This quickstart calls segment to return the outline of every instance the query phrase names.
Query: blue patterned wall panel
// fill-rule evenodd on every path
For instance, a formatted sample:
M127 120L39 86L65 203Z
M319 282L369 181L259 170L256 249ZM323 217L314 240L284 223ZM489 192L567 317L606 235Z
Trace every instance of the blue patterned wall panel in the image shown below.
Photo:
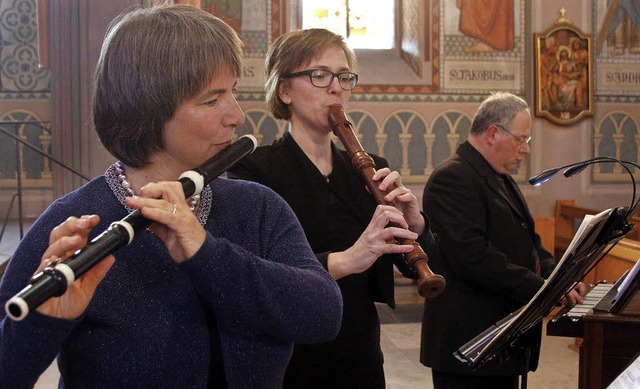
M383 135L385 135L385 140L383 148L378 153L386 158L391 168L395 170L402 166L402 146L400 140L400 136L403 132L403 116L406 120L406 114L398 114L387 118L383 125Z
M21 172L21 177L24 181L25 187L51 187L51 171L48 159L30 148L21 144L16 145L17 141L0 132L0 187L12 187L16 186L17 159L16 155L20 156ZM50 154L51 138L50 123L41 121L35 114L27 111L13 111L8 114L0 117L1 126L5 130L17 136L22 140L27 142L36 148Z
M374 118L365 111L355 110L353 111L349 111L348 116L351 122L361 144L364 150L373 154L379 154L379 148L378 144L380 140L380 129Z
M0 0L0 63L1 67L0 76L0 98L9 99L48 98L50 91L50 71L39 67L38 61L36 0Z
M432 127L432 132L435 136L432 147L432 166L429 168L434 168L445 160L454 153L458 145L466 141L471 124L470 118L465 114L459 111L446 111L437 116Z
M595 129L594 140L595 157L611 157L638 163L638 141L640 136L638 123L634 119L629 113L621 111L614 111L605 115ZM622 170L622 166L618 164L598 164L593 167L593 176L595 182L625 181L629 179ZM638 179L638 172L634 173Z
M283 130L279 125L278 121L266 111L254 109L245 111L245 121L242 126L238 127L236 131L237 136L241 136L247 134L255 135L259 145L267 145L272 144L275 139L281 137ZM284 122L280 121L280 124L284 125Z
M384 124L380 126L373 115L365 110L356 109L348 111L347 115L364 150L370 153L380 155L387 159L391 169L399 171L403 176L403 181L407 183L424 184L433 168L450 156L460 143L464 142L467 138L471 120L464 112L452 110L444 111L435 118L432 129L417 111L403 110L393 112L384 120ZM286 121L276 120L268 111L260 109L249 109L245 112L246 122L236 130L237 136L252 134L256 136L260 145L270 144L276 139L282 136L287 126ZM335 142L341 147L340 141Z

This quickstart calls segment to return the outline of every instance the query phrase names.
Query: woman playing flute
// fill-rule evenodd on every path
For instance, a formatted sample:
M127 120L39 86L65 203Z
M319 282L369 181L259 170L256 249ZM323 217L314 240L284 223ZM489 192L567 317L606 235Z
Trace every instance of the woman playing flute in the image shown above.
M332 128L328 119L330 106L337 104L344 108L358 81L355 56L340 36L322 28L287 33L275 40L268 52L266 60L266 103L275 117L289 122L288 131L271 145L259 147L255 152L230 169L229 176L257 181L274 189L292 206L319 261L338 282L345 303L342 324L338 337L333 341L315 345L297 343L285 377L285 388L385 388L383 357L380 345L380 325L374 302L383 302L394 308L394 262L409 274L400 254L410 252L413 246L388 243L393 238L417 239L428 254L434 253L436 243L414 194L402 184L399 173L389 169L386 160L372 154L378 169L373 176L383 190L390 190L386 200L399 204L398 208L386 205L378 206L351 164L350 158L332 143ZM391 221L400 227L388 227Z
M196 8L177 5L135 10L114 20L106 36L96 70L93 115L95 127L105 148L118 160L101 176L53 203L32 226L12 258L0 286L0 299L3 303L27 284L31 276L51 261L67 256L112 223L138 208L153 223L128 246L105 259L68 288L63 296L49 299L21 322L2 316L0 323L0 388L31 387L57 355L62 387L125 388L185 387L281 388L285 368L295 343L325 342L337 335L343 306L337 284L317 261L291 208L279 197L265 186L235 180L213 179L199 197L186 199L177 178L181 173L200 165L231 143L235 128L245 120L233 93L242 70L241 42L233 30L220 20Z

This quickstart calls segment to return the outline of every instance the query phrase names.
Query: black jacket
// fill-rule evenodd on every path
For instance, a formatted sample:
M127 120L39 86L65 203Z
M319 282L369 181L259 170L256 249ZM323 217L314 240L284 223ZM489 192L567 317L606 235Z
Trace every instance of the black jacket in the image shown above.
M288 132L270 146L262 146L234 166L228 173L229 177L251 180L264 184L279 194L290 204L302 225L310 245L326 269L328 252L342 251L353 245L368 225L377 205L351 164L346 152L332 145L333 170L328 182L295 142ZM394 294L393 267L394 260L403 271L403 258L395 254L382 257L368 270L363 273L348 276L338 280L344 300L343 320L340 334L334 341L318 345L296 345L285 381L297 372L308 382L318 383L327 374L351 376L365 374L374 366L380 366L383 360L380 344L380 327L374 302L381 302L395 308ZM434 251L437 246L427 224L425 232L418 240L427 253ZM377 168L387 167L387 161L372 154Z
M521 351L511 347L480 369L471 371L453 356L454 351L509 314L526 304L543 284L543 279L550 275L555 265L552 255L542 247L540 237L535 233L534 222L523 197L512 178L505 174L504 179L514 188L515 198L510 198L500 182L501 178L475 148L467 142L460 145L453 156L435 169L425 187L423 198L423 208L431 221L433 230L439 237L440 256L429 263L433 271L444 276L448 286L441 295L426 301L422 332L421 362L435 370L478 375L516 375L522 372ZM536 370L539 353L541 325L537 325L520 338L521 343L531 349L530 370ZM539 259L542 278L536 274L536 255Z

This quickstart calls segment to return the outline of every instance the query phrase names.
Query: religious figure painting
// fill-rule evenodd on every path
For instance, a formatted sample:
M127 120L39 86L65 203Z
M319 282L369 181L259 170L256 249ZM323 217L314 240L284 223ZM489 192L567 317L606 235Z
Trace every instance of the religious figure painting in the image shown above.
M526 5L524 0L462 0L450 1L440 0L441 12L440 17L441 27L441 69L442 92L482 94L497 90L503 90L521 94L525 93L525 39Z
M632 0L612 0L603 5L605 11L603 20L601 21L598 35L597 50L599 54L606 45L608 54L615 56L634 55L640 54L640 2Z
M597 59L596 80L596 95L617 96L640 96L640 77L638 71L638 63L640 59L640 0L595 0L593 18L593 31L597 31L594 50Z
M259 92L263 90L265 81L263 68L264 64L264 58L268 48L269 34L280 34L277 23L280 19L279 8L274 10L270 0L172 0L173 3L187 4L204 10L222 19L234 29L242 40L245 59L245 65L242 76L239 81L238 86L239 91L248 93ZM145 0L151 3L166 0Z
M456 0L456 6L459 10L460 14L459 21L459 30L464 34L478 40L473 44L464 48L467 53L481 52L504 51L512 50L515 46L515 33L514 28L515 24L514 9L514 4L513 0Z
M593 115L593 78L592 41L591 36L583 34L566 17L564 10L560 10L560 16L554 25L541 34L535 34L536 84L536 95L535 114L561 125L574 123L587 116Z

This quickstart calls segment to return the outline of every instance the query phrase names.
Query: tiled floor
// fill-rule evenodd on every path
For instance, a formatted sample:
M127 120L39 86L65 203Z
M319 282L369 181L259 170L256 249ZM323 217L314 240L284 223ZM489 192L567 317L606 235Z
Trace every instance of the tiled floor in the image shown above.
M385 370L387 377L387 389L425 389L432 388L431 375L430 369L418 363L419 353L420 324L414 323L408 324L389 324L383 325L382 334L382 344L385 355ZM536 372L529 373L527 377L528 388L559 389L578 388L578 352L571 348L575 340L571 338L544 337L539 368Z
M427 389L432 388L430 369L419 363L420 323L383 324L381 342L385 357L385 368L388 389ZM540 388L549 389L557 389L578 388L578 354L574 346L575 342L574 338L549 337L543 336L540 366L537 371L528 375L528 387L534 389ZM0 264L8 259L12 253L19 239L19 233L16 225L11 228L7 228L0 244ZM398 304L411 304L420 303L424 300L418 295L415 285L407 284L396 286L396 296ZM58 373L55 363L43 374L34 388L38 389L50 389L57 388Z
M1 224L5 221L0 219L0 230L2 234L0 238L0 264L1 264L8 260L17 246L21 238L19 223L10 220L4 228ZM24 221L22 227L22 234L25 235L29 227L32 223L31 221Z
M432 388L431 375L430 369L419 363L420 323L404 323L402 324L383 324L381 342L385 356L385 368L388 389L427 389ZM543 336L540 363L537 371L527 375L527 386L532 389L569 389L578 387L578 353L575 347L575 339L571 338ZM417 288L413 285L396 286L396 296L398 304L421 302L424 300L417 294Z
M431 375L430 369L419 363L419 353L420 323L401 323L399 324L383 324L381 342L385 357L385 368L388 389L427 389L432 388ZM537 371L528 375L527 380L528 387L534 389L569 389L578 387L578 354L574 346L575 342L574 338L551 337L543 336L540 365ZM396 287L398 303L413 303L422 301L413 285L406 285ZM57 387L57 371L53 365L41 378L35 387L37 389L52 389Z

